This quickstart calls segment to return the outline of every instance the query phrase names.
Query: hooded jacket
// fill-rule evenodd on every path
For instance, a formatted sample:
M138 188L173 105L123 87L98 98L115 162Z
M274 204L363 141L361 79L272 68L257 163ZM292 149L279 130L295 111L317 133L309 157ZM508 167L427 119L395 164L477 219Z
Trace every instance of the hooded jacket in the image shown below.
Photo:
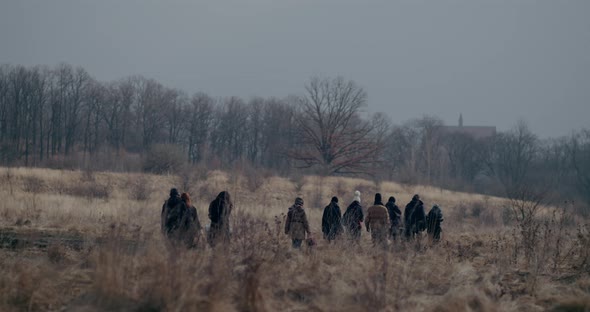
M386 207L388 211L390 223L391 227L396 229L400 227L401 225L401 215L402 215L401 211L397 205L394 203L396 202L391 200L386 203Z
M305 211L302 206L298 205L294 205L289 208L285 225L285 234L290 235L291 239L297 239L302 240L306 239L306 234L310 234L309 226Z
M425 230L426 226L426 217L424 209L423 202L418 198L414 198L406 205L404 213L404 219L406 228L406 232L410 232L416 233Z
M361 231L361 224L364 220L364 217L361 204L355 199L348 207L345 212L342 219L343 224L346 228L348 230L352 232Z
M335 239L338 235L342 233L341 212L340 208L336 201L332 201L329 205L325 207L323 214L322 221L322 231L325 238L331 240Z
M184 219L187 214L187 208L185 204L179 196L172 196L167 200L166 200L162 208L161 216L162 220L161 224L163 233L170 235L176 232L183 227L181 223L185 220Z
M441 210L436 204L430 211L427 216L426 221L427 219L427 233L428 233L435 236L435 238L441 237L440 236L440 232L442 231L441 227L441 223L444 221L443 215Z
M233 206L227 192L224 191L219 193L217 197L210 203L209 208L209 217L211 221L212 227L229 227L229 219Z

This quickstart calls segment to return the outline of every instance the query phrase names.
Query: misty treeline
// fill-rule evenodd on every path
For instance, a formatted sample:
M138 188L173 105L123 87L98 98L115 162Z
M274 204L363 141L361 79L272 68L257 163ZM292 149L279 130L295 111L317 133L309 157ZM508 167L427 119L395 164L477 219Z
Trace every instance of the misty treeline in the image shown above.
M2 165L43 166L61 168L89 168L95 170L171 172L191 165L230 170L247 168L285 175L308 173L327 175L367 175L378 181L385 179L406 183L437 185L447 188L518 197L511 193L534 187L537 192L559 194L559 199L568 198L590 202L590 130L580 130L567 137L541 140L521 121L510 130L485 139L476 139L468 135L442 131L443 122L437 117L425 116L394 126L383 113L370 115L363 111L367 104L367 93L354 82L340 78L313 78L305 84L300 95L281 98L254 97L249 99L235 97L215 98L201 92L190 95L180 90L166 87L152 79L136 76L108 82L97 81L83 68L62 64L52 68L41 66L32 67L0 65L0 161Z

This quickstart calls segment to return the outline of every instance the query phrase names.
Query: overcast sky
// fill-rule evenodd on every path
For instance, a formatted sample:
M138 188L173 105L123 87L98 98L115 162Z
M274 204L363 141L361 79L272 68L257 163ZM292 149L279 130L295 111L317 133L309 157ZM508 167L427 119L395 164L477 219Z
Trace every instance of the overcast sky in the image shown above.
M456 124L460 112L464 115L465 125L495 125L500 130L508 129L523 117L535 132L543 137L567 135L572 130L590 126L590 0L558 0L370 1L318 0L162 1L0 0L0 63L53 66L61 62L82 66L98 80L112 80L135 74L141 74L190 93L203 91L213 96L286 96L290 94L302 94L304 85L311 76L341 76L355 81L369 92L369 112L384 111L397 124L425 114L439 116L448 124Z

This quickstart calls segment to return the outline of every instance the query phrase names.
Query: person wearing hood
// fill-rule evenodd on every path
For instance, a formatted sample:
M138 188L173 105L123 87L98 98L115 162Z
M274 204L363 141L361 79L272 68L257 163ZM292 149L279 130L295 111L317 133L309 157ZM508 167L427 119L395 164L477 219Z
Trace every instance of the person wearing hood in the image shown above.
M187 207L187 212L182 222L182 227L185 234L184 241L188 248L195 248L200 240L201 226L198 216L196 208L192 204L191 199L189 193L181 193L181 198Z
M303 241L306 240L306 236L309 237L310 233L309 224L303 207L304 203L302 198L297 197L294 204L289 208L287 215L285 226L285 234L289 235L292 240L292 244L293 248L300 248Z
M420 232L424 231L426 227L426 218L423 203L420 199L419 195L415 194L410 202L406 206L404 211L405 231L405 236L408 240L416 236Z
M395 197L391 196L386 204L386 207L388 212L390 224L390 236L394 241L400 233L401 223L401 217L402 213L398 206L396 205L396 201Z
M362 225L361 224L364 220L363 210L361 204L360 193L357 189L354 194L354 197L352 202L348 207L345 212L342 219L343 220L343 224L347 232L349 238L355 241L359 240L361 236Z
M342 232L342 225L341 221L342 217L340 208L338 204L338 198L333 196L329 205L325 207L323 214L322 221L322 230L325 239L326 239L330 242L336 239Z
M430 238L434 243L439 243L442 231L441 224L444 220L442 212L438 205L434 205L427 215L426 219L427 229L427 233Z
M230 216L233 206L229 192L225 191L221 191L218 195L209 205L209 218L211 222L209 232L208 241L212 248L219 242L226 244L229 243L230 237Z
M389 220L388 213L386 208L382 202L382 198L380 193L376 193L375 196L374 205L368 208L365 226L367 231L371 233L371 237L374 245L380 245L385 246L387 243L387 238L389 230Z
M172 188L169 193L169 198L164 203L162 207L161 218L161 228L162 232L171 242L175 243L181 241L184 233L182 225L183 219L187 214L187 206L181 199L179 192L176 188Z

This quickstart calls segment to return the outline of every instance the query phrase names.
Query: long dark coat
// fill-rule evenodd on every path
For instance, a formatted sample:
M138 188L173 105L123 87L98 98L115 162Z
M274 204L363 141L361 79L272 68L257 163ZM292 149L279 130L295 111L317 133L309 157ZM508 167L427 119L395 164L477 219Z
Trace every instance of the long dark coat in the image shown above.
M426 217L422 200L416 199L418 200L413 200L407 204L404 211L405 231L405 235L407 238L411 237L420 232L425 230L426 226Z
M230 235L229 220L233 206L228 193L224 191L219 194L209 205L209 216L211 223L208 235L208 240L210 245L213 246L219 241L225 243L229 243Z
M187 212L185 217L183 218L182 225L185 232L185 238L184 240L187 247L195 247L197 244L200 238L201 225L198 217L196 208L192 205L187 207Z
M429 212L427 216L427 233L435 242L440 240L440 236L442 231L441 224L444 220L443 215L441 210L438 206L434 206Z
M362 230L361 224L364 220L363 210L361 204L355 200L349 205L344 214L342 220L344 226L348 233L350 237L356 239L360 238Z
M323 214L322 221L322 231L326 239L330 241L333 240L342 233L342 225L341 218L342 220L341 212L340 208L336 202L332 201L329 205L325 207Z
M390 235L396 237L401 227L401 219L402 213L398 206L394 202L390 201L386 202L386 207L388 212L390 223Z
M188 214L188 208L179 196L173 196L166 200L162 208L161 217L161 221L162 231L167 237L173 241L180 241L184 240L186 233L186 228L184 225L186 218Z

